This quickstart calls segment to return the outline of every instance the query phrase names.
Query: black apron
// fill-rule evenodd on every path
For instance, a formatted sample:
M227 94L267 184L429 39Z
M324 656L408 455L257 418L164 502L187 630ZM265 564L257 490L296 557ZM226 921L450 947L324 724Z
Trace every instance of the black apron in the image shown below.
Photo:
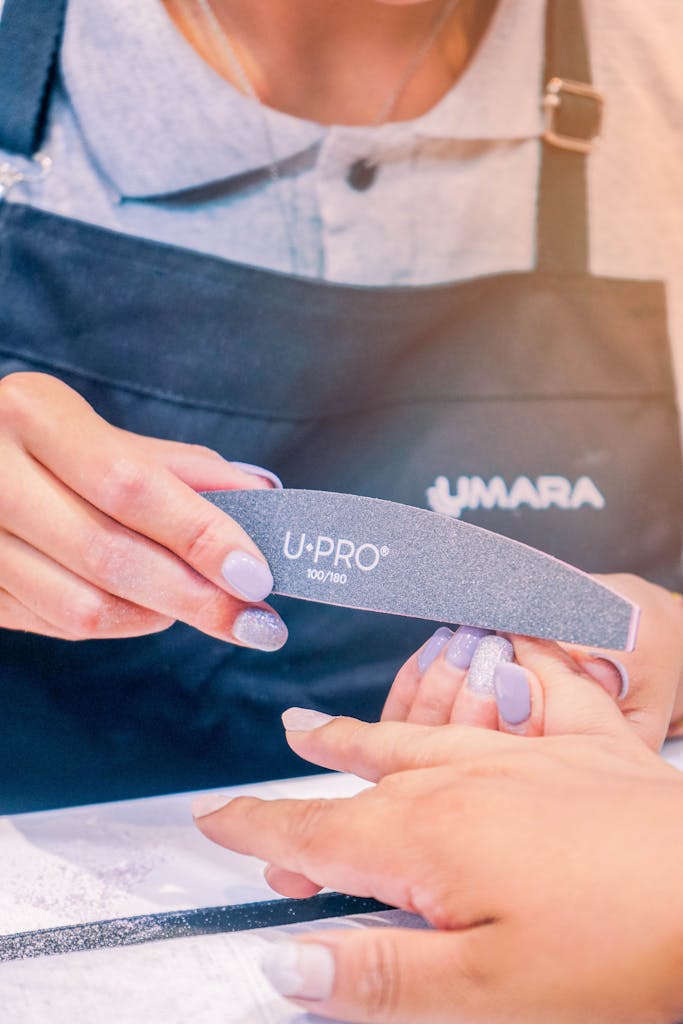
M273 468L289 486L341 490L425 506L427 493L435 506L539 547L592 572L631 571L679 587L681 460L662 283L596 278L587 272L585 156L544 145L538 220L538 264L533 273L510 273L431 288L360 288L295 278L116 233L0 200L0 374L29 370L52 373L77 390L109 421L130 431L208 445L230 458ZM290 641L278 655L244 651L179 625L151 637L74 643L0 630L0 812L152 794L299 774L306 769L284 745L278 715L291 704L376 718L397 667L430 633L430 624L275 598L290 630ZM57 0L6 0L0 42L0 147L25 155L36 151L41 133L51 68L61 32ZM585 42L573 0L549 0L547 73L589 82ZM561 129L579 132L588 107L565 104ZM31 60L6 59L30 51Z

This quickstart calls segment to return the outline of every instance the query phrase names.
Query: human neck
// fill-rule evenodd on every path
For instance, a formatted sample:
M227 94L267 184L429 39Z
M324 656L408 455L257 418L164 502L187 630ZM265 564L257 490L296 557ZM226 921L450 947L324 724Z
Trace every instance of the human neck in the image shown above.
M303 118L324 123L372 124L428 36L443 5L443 0L396 6L365 0L212 0L212 9L226 31L257 95L264 104ZM465 68L485 28L496 0L460 0L447 24L406 85L389 115L389 120L409 120L426 112L445 94ZM239 87L220 38L210 31L194 0L162 0L176 26L207 63L231 83Z

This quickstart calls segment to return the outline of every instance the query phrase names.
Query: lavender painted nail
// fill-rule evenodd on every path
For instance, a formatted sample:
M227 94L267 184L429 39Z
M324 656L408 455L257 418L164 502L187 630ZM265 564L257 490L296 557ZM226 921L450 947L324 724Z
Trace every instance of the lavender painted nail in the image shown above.
M246 473L258 476L269 481L273 484L275 489L283 489L283 484L280 478L273 472L262 467L256 465L240 462L233 461L232 464Z
M235 639L246 646L263 651L269 652L278 650L286 643L288 636L288 631L284 622L275 612L261 608L248 608L238 614L233 624L232 632Z
M420 672L425 672L447 644L453 635L453 631L446 627L439 627L419 652L418 657L418 667Z
M474 654L469 670L466 682L467 689L472 693L483 698L495 697L493 679L496 666L502 662L511 662L515 654L511 643L504 638L494 635L490 635L481 640Z
M262 601L272 592L273 584L273 579L271 571L266 563L245 551L235 550L228 555L221 566L221 573L226 582L242 597L249 601Z
M501 718L508 724L512 726L520 725L529 719L531 712L531 697L527 673L522 667L516 664L507 662L501 662L495 668L493 678L495 696Z
M629 676L626 667L617 659L600 652L593 651L588 655L593 661L604 662L616 669L620 679L620 690L615 699L620 701L624 699L628 693L629 689ZM590 663L583 666L592 674ZM602 682L598 677L597 681Z
M491 635L488 630L467 626L460 626L455 632L452 638L446 647L445 656L446 663L457 669L461 670L469 667L481 640L486 636Z

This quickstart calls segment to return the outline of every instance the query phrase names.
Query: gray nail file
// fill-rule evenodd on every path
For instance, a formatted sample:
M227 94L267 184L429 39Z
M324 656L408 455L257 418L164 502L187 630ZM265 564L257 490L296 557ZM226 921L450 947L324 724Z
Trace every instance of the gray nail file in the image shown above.
M473 525L429 511L384 500L332 492L286 489L210 492L203 495L237 521L260 547L273 572L275 593L304 600L472 626L602 648L632 650L635 644L639 612L636 606L581 571L531 547Z

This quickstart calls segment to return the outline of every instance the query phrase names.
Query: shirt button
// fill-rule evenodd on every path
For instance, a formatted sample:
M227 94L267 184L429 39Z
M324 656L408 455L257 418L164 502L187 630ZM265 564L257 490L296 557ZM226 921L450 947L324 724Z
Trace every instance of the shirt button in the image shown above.
M359 158L351 164L348 170L346 178L348 185L356 191L366 191L371 187L376 179L378 171L378 166L365 158Z

